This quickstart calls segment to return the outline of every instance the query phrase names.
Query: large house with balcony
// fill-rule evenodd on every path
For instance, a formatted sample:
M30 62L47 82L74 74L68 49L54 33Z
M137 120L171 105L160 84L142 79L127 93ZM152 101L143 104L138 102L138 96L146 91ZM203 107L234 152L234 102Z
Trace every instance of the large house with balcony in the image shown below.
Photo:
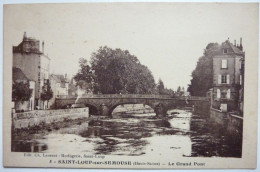
M242 39L240 39L240 45L237 45L235 41L233 45L229 40L223 42L213 57L213 87L210 91L211 101L211 107L215 109L221 110L223 112L228 112L232 111L243 110L243 91L244 69L244 63L245 53L243 52Z

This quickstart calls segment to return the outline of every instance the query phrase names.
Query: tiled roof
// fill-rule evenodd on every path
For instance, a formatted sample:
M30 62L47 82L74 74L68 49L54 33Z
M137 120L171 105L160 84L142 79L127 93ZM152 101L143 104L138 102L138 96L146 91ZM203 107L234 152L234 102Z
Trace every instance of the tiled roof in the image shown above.
M233 44L229 42L230 47L231 47L234 52L234 53L239 54L244 54L243 51L242 51L237 47L233 45Z
M229 43L231 42L227 40L227 42L226 40L223 44L222 42L221 48L229 48L234 52L232 53L240 54L244 54L242 50L241 50L237 47L231 43Z
M17 82L22 81L28 81L29 80L26 76L22 71L20 68L17 68L13 67L13 81L15 82L19 81Z
M228 52L224 54L235 54L244 56L244 52L240 49L241 48L234 45L231 43L230 42L228 39L227 41L223 42L215 52L215 55L223 55L223 49L228 49Z

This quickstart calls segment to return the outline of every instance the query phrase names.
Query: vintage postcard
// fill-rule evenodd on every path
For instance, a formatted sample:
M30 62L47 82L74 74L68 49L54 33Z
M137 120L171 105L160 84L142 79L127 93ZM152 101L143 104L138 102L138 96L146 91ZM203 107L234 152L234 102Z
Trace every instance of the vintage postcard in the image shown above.
M120 3L108 3L4 4L4 45L3 64L4 68L3 117L3 153L4 167L48 167L71 168L167 169L256 168L257 156L258 51L258 15L259 3Z

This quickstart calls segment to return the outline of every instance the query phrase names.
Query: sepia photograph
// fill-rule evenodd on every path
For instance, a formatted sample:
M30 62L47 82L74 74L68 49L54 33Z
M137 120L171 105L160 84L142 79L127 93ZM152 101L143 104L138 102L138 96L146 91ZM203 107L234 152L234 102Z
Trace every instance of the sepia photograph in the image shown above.
M137 169L146 168L150 169L195 168L256 168L257 119L258 69L258 3L135 3L113 3L4 4L4 18L4 63L4 95L3 116L4 154L3 158L5 167L49 167L72 168L132 168Z

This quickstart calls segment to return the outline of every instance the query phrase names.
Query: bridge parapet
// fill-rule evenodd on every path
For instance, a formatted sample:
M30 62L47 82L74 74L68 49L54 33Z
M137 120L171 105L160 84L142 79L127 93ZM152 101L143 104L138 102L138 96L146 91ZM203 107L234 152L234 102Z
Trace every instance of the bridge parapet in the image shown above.
M158 95L152 94L154 95L148 94L99 94L91 94L87 95L78 96L66 95L57 95L56 98L59 99L66 99L85 98L112 98L110 99L117 98L123 98L132 99L136 98L153 99L172 99L189 100L199 100L206 101L210 100L206 97L189 96L177 97L172 97L168 95Z
M204 97L192 96L184 96L182 97L177 97L178 99L183 100L189 100L202 101L209 101L209 98L208 97Z
M160 98L158 99L163 98L172 98L168 95L159 95L137 94L99 94L101 95L97 94L92 94L94 95L89 94L89 95L76 96L66 95L57 95L56 97L57 99L61 99L78 98Z
M207 105L205 106L209 106L209 99L205 97L194 97L190 96L184 97L175 97L173 98L167 95L156 95L134 94L103 94L101 95L94 95L72 96L60 96L56 98L55 103L57 109L62 108L71 107L71 105L76 103L80 104L84 104L86 106L94 108L98 111L99 114L104 115L111 115L113 110L119 105L126 104L142 104L147 105L154 109L156 115L160 115L164 116L169 109L174 108L185 106L189 106L198 107L197 109L201 109L203 103Z

